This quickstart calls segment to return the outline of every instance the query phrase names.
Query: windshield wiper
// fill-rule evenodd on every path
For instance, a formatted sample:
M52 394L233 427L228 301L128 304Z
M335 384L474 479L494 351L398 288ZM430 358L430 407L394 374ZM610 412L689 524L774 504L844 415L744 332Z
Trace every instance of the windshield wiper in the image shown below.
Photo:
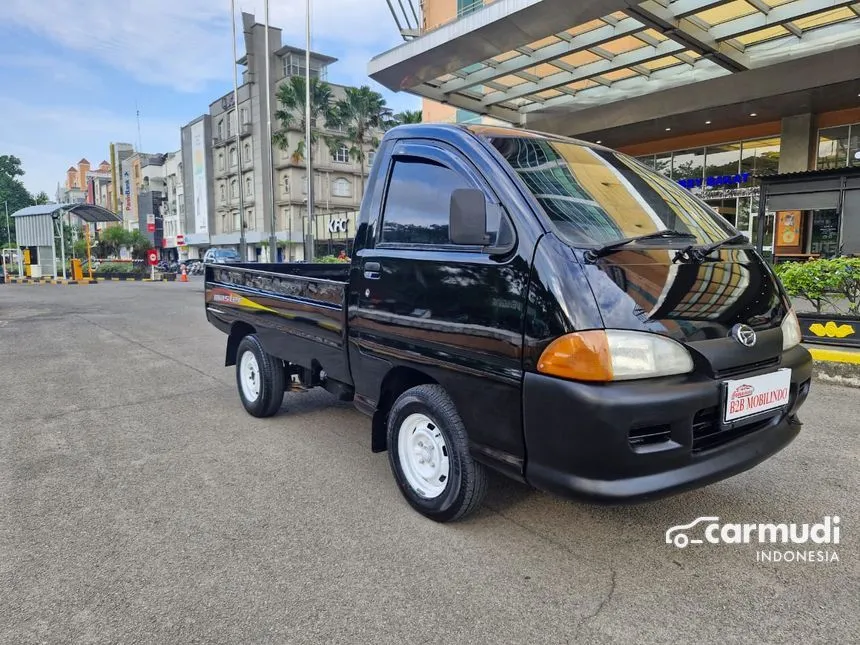
M743 241L748 242L746 235L739 233L727 238L703 247L698 247L691 245L676 253L673 259L673 263L680 261L687 260L688 262L701 263L705 261L711 253L719 249L725 245Z
M604 245L594 249L589 249L584 253L586 261L593 263L599 258L614 252L627 245L639 241L652 239L671 238L695 238L695 234L668 229L659 231L621 239Z

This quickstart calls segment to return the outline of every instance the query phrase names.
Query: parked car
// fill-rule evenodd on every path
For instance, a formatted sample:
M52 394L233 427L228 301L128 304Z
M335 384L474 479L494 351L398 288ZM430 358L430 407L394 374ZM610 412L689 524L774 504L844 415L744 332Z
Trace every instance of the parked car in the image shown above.
M241 262L241 255L234 249L213 248L206 251L203 260L204 263L212 263L221 264L231 262Z
M810 389L811 357L800 344L800 328L786 294L765 261L728 222L685 189L629 157L597 145L502 127L427 125L400 126L386 133L367 183L351 264L215 265L205 267L206 318L227 334L226 365L235 367L239 399L250 414L263 418L279 411L285 389L294 381L307 387L322 386L372 417L372 450L387 451L393 475L403 495L417 511L439 522L461 518L478 506L485 490L487 467L551 492L610 503L648 499L708 484L753 467L789 444L801 429L797 414Z

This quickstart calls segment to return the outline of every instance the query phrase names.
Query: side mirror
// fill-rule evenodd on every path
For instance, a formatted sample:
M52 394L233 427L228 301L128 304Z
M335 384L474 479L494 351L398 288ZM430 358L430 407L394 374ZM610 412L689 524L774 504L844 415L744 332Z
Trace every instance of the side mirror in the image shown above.
M456 189L451 193L449 223L449 238L451 243L461 245L483 246L489 243L490 239L487 233L487 206L486 199L482 191L478 189Z

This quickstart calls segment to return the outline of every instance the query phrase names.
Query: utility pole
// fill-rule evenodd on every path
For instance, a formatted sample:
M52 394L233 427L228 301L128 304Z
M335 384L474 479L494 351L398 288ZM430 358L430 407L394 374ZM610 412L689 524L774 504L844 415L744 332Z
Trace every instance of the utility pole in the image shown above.
M307 228L305 232L305 262L313 262L314 256L313 224L314 218L314 182L312 153L311 102L311 85L310 62L311 38L311 0L306 0L306 28L305 77L305 142L307 178L307 195L308 199L307 216Z
M239 189L240 231L240 253L243 262L248 262L245 229L244 187L242 169L243 159L241 149L240 129L242 125L240 117L238 90L238 74L236 40L235 0L231 0L232 46L233 57L232 62L234 87L233 91L234 99L234 108L236 115L236 136L237 168Z
M4 200L7 234L7 249L11 249L12 247L10 220L8 205L8 200ZM23 255L20 248L19 249L16 242L15 247L17 258L18 256L19 272L20 276L23 277ZM11 262L11 255L10 260Z
M266 141L265 146L268 158L268 177L270 184L270 188L266 193L265 197L270 207L271 219L271 227L269 239L269 261L273 262L277 257L276 219L274 193L274 169L272 143L271 102L271 77L270 64L271 54L269 42L269 0L264 0L265 30L264 44L266 52L265 57Z
M8 200L4 201L6 214L7 238L6 249L1 249L0 248L0 252L3 256L3 267L4 277L7 273L6 268L6 250L11 248L11 236L9 223L8 204ZM10 262L11 260L11 254L10 256Z
M136 110L137 131L138 139L137 144L138 142L138 152L141 152L142 148L142 142L140 120L140 113L138 105L136 100L135 104Z
M118 195L118 191L119 187L118 182L118 173L116 153L116 148L114 143L110 143L111 166L112 198L112 206L114 214L119 214Z

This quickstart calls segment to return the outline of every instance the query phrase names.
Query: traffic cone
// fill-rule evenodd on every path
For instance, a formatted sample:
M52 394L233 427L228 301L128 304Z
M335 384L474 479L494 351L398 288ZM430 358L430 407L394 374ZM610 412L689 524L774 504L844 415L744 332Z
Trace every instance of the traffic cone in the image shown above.
M189 280L187 274L186 264L182 264L181 267L181 273L180 282L188 282Z

